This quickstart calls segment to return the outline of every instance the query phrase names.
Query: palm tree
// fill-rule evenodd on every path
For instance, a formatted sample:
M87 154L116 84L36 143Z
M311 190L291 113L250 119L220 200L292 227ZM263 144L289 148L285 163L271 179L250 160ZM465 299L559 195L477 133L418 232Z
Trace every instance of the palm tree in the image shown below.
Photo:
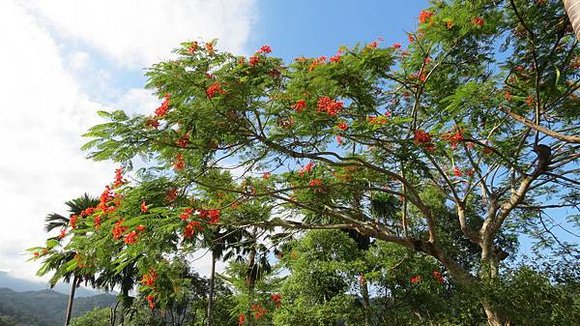
M580 0L563 0L565 9L568 16L572 24L574 30L578 39L580 40Z
M49 282L52 289L61 277L67 283L71 283L71 290L70 290L65 319L65 325L69 325L71 317L74 298L76 289L82 281L94 283L94 279L93 275L82 274L77 271L69 271L63 270L67 263L74 259L76 253L73 251L65 251L59 252L53 252L45 261L45 266L43 274L50 270L54 270L56 272ZM80 197L66 202L69 214L68 216L64 216L57 213L52 213L46 216L45 221L45 228L46 232L50 232L55 229L64 229L69 226L72 215L80 216L82 212L88 208L97 206L100 201L96 198L92 197L85 193ZM50 239L55 239L55 236Z

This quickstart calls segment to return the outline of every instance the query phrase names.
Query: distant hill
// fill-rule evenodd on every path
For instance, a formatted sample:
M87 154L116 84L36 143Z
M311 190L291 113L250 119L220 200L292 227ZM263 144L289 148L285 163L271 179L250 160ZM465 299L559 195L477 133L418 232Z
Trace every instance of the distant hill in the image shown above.
M6 272L0 271L0 288L8 288L18 292L31 291L36 291L45 290L50 288L47 282L38 281L38 282L17 278L12 276ZM85 288L81 286L82 287L77 288L75 296L76 298L93 296L104 293L103 292ZM58 283L53 289L54 291L59 292L64 294L68 294L70 290L70 285L65 283ZM2 325L0 322L0 326Z
M61 293L50 290L19 292L6 288L0 288L0 326L48 326L61 325L64 323L65 311L68 300L68 296ZM76 298L73 307L73 318L92 310L96 307L109 307L114 305L116 301L116 297L109 294L102 294L90 297Z

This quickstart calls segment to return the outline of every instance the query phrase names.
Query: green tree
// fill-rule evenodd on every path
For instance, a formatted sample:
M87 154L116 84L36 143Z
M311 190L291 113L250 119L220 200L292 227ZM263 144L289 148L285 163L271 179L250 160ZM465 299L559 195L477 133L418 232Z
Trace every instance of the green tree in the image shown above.
M55 271L49 282L52 289L58 281L62 279L71 285L65 319L65 325L69 324L71 319L75 293L76 288L83 282L93 284L95 280L93 274L83 272L69 269L70 263L74 261L76 254L75 250L56 250L58 244L65 238L67 228L76 228L77 220L90 209L94 208L98 203L98 199L92 197L85 193L82 196L66 202L65 204L68 208L69 215L65 216L57 213L52 213L46 216L45 221L45 229L47 233L59 228L61 232L58 236L52 237L47 241L47 247L39 250L39 248L33 249L36 257L43 256L43 265L37 274L40 276Z
M559 208L578 207L579 189L577 163L579 112L577 108L579 50L561 1L486 0L470 1L436 1L419 15L418 30L409 33L409 45L405 50L398 44L381 48L378 41L352 48L342 48L333 58L298 58L289 64L269 55L271 49L266 45L248 59L215 50L213 43L184 42L175 60L155 64L148 72L149 86L166 99L152 116L128 116L122 111L100 114L110 121L92 128L86 135L93 138L85 147L94 159L111 159L128 164L136 156L151 158L147 174L154 180L173 180L185 201L193 202L203 188L223 197L222 203L200 204L202 211L218 208L222 214L218 224L234 226L279 227L290 229L347 229L366 237L392 243L435 258L455 281L475 293L491 325L509 324L512 318L485 288L497 286L510 241L504 242L505 230L531 225L550 230L543 215ZM160 244L166 238L193 244L191 229L201 234L209 230L207 216L197 215L186 223L175 219L183 208L174 202L159 202L156 223L147 224L148 232L142 234L152 243L124 246L118 255L136 260L146 250L181 252L188 249ZM465 263L445 238L463 236L475 246L477 262ZM388 195L400 202L388 221L373 214L372 199ZM275 214L243 219L233 218L254 199ZM434 204L425 198L423 190L430 188L444 198L444 206L454 214L439 215L441 201ZM224 182L215 171L237 168L236 179ZM126 223L139 223L148 217L126 214ZM137 202L120 203L121 212L137 209ZM114 190L122 197L137 192L128 187ZM574 245L555 241L568 247L568 254L577 255ZM103 228L112 227L114 219L108 219Z

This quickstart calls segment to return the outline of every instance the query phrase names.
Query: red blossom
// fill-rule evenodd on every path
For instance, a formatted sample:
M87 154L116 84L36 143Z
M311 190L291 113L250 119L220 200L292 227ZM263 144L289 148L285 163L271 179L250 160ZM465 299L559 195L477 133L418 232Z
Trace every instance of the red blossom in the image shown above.
M339 111L343 109L343 102L341 101L336 101L327 96L326 96L319 98L319 99L317 103L317 108L318 112L324 112L328 114L330 116L335 116L337 115Z
M239 315L238 322L238 326L241 326L245 324L246 318L245 313L244 315L243 313Z
M154 284L158 276L155 270L150 270L150 271L142 276L141 283L142 285L152 287Z
M185 208L183 212L179 215L180 219L184 221L188 219L193 213L194 209L192 208Z
M201 231L204 229L199 221L191 221L185 226L184 233L184 238L188 239L194 236L194 235L197 231Z
M349 126L348 125L345 121L342 121L338 123L337 128L343 131L344 131L348 130Z
M262 179L266 180L270 179L271 175L272 175L271 172L264 172L262 175Z
M67 233L67 231L64 227L63 230L62 228L58 237L58 239L62 239L66 237Z
M155 118L147 118L146 123L147 126L157 129L160 125L160 122Z
M213 54L214 52L214 47L213 43L209 42L207 42L206 44L205 42L205 47L207 52L209 53L207 54Z
M77 225L76 226L78 218L78 216L76 214L72 214L74 215L71 215L69 220L69 224L73 230L74 229L75 229Z
M254 314L254 318L257 320L261 319L262 317L268 313L268 310L261 305L262 304L256 303L258 304L252 304L251 309Z
M481 17L477 16L479 17L474 17L472 20L473 25L477 26L478 27L483 27L485 23L485 20Z
M446 24L446 28L448 29L452 29L454 25L454 22L452 20L448 20L444 23Z
M176 188L172 188L170 189L169 189L166 195L166 199L168 202L172 202L176 200L178 195L177 193L177 189Z
M369 45L368 43L366 47L372 49L374 49L378 47L378 41L373 41L369 43Z
M322 65L326 62L326 57L324 56L322 56L316 59L313 59L309 66L308 71L310 72L314 70L317 66Z
M178 153L176 157L175 161L173 165L174 169L177 171L183 170L185 167L185 163L183 157L184 156L180 153Z
M281 294L277 293L273 293L275 294L271 294L270 299L271 297L271 301L275 304L276 308L280 308L282 304L281 299L282 301L282 297Z
M212 209L207 211L207 219L209 224L215 224L219 223L219 220L221 215L221 211L218 209Z
M456 166L454 166L453 169L453 174L457 177L461 177L463 174L461 170Z
M189 140L190 136L188 132L187 134L184 135L177 140L176 143L180 148L185 148L189 145L190 141Z
M527 105L531 107L534 106L535 102L535 99L531 96L533 95L529 95L526 99L525 102Z
M313 162L308 162L299 172L300 174L309 173L310 173L315 166L315 163Z
M136 231L132 231L125 235L124 242L129 245L131 244L135 244L138 240L138 235Z
M80 213L81 218L82 217L85 217L91 215L95 212L95 208L94 207L91 207L87 208Z
M260 61L260 57L258 56L251 56L249 60L249 65L252 66L252 67L257 65Z
M431 135L427 132L421 129L417 129L414 133L414 143L417 145L427 144L431 142Z
M296 102L296 103L292 105L292 108L297 112L299 113L303 111L306 107L306 101L302 99L297 101Z
M391 46L395 49L399 49L403 46L399 43L397 42L395 43Z
M149 209L145 201L142 201L141 206L140 204L140 209L142 213L144 213L148 212L148 208Z
M115 179L113 185L115 187L119 187L123 185L126 181L123 178L123 169L121 168L119 168L115 170Z
M263 54L267 54L272 52L272 50L270 46L268 45L264 45L259 49L258 53L259 52Z
M422 25L423 24L427 22L430 21L434 14L434 13L428 10L424 10L420 12L419 17L419 21Z
M146 227L145 226L140 224L141 225L136 226L135 229L136 231L141 232L145 231Z
M98 230L101 224L101 215L96 215L94 218L94 225L96 230Z
M343 143L343 139L342 138L340 135L338 135L335 137L338 144L339 145L341 145Z
M165 99L162 103L155 111L155 118L159 119L164 117L169 109L169 103L170 97L169 95L165 95Z
M148 295L146 298L146 299L148 303L149 308L152 310L156 309L155 308L155 297L152 295Z
M422 278L421 275L415 275L410 278L410 282L414 284L416 284L420 282L421 282Z
M458 129L454 132L450 132L442 135L441 138L450 142L452 149L456 149L458 144L464 140L463 134L462 134L460 129Z
M227 93L222 88L221 83L217 82L215 82L208 87L206 91L207 96L211 99L212 98L217 94L223 94Z
M441 284L443 284L444 283L444 279L442 273L438 271L433 271L433 277Z
M331 57L330 57L329 61L332 63L336 63L340 62L341 58L342 57L338 54L335 55Z
M128 227L121 225L124 223L124 219L121 219L115 223L113 228L112 231L113 239L118 240L116 239L120 239L123 235L123 234L128 228Z
M194 54L195 52L198 48L198 42L194 41L195 42L191 42L190 46L189 46L187 51L188 51L189 54Z
M412 34L408 34L408 41L411 43L415 41L415 36Z
M323 186L323 182L321 179L315 178L316 179L312 179L309 183L309 187L311 187L313 192L322 192L324 191Z
M506 101L511 101L512 97L512 96L511 92L510 92L506 90L504 94L504 97Z

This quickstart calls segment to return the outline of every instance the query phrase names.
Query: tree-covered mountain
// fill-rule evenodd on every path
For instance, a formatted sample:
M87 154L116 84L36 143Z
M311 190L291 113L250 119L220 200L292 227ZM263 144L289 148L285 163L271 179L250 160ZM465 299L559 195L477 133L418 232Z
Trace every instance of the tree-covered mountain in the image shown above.
M37 291L49 289L49 285L48 282L35 281L27 280L11 276L10 274L6 272L0 271L0 288L8 288L18 292L31 291ZM88 289L81 286L76 291L75 297L87 297L94 296L98 294L103 293L92 289ZM59 292L63 294L68 294L70 290L70 285L65 283L58 283L53 289L54 291Z
M7 288L0 288L0 326L48 326L64 324L65 312L68 296L51 290L32 291L24 292L17 292ZM73 316L79 316L98 307L108 307L113 305L116 301L116 297L109 294L101 294L96 296L79 298L75 301L73 312Z

